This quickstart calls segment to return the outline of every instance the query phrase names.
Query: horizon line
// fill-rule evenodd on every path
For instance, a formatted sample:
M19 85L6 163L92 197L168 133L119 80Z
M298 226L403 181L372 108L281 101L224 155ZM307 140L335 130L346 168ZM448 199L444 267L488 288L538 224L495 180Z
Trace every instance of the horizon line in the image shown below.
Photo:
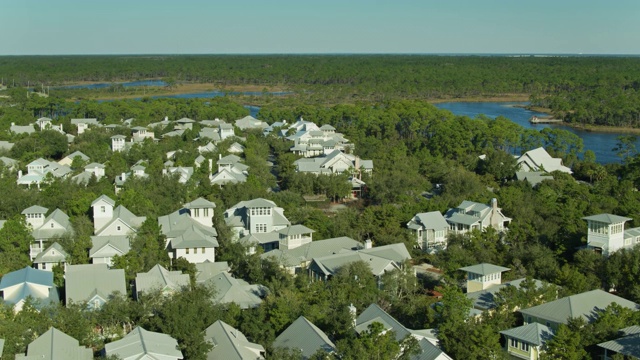
M68 56L312 56L350 56L354 55L377 56L479 56L497 56L520 57L639 57L640 53L575 53L519 52L486 52L476 53L472 52L468 53L462 52L301 52L297 53L293 52L289 53L268 52L260 53L206 53L201 53L79 53L57 54L0 54L0 57L45 57Z

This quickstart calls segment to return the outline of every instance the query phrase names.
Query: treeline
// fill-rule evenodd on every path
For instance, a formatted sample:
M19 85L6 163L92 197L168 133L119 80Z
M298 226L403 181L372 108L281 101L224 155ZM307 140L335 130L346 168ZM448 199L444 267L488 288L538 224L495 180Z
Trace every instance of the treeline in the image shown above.
M413 55L354 55L346 56L324 55L258 55L252 56L186 55L182 56L82 56L0 57L0 74L5 84L12 86L53 86L65 83L90 82L118 82L145 79L165 79L172 84L183 82L209 83L222 89L228 86L247 85L287 89L301 96L326 103L415 98L422 99L449 99L490 96L531 95L532 105L551 108L558 117L577 123L636 127L640 125L640 104L638 92L640 88L640 57L548 57L433 56ZM78 97L78 91L67 92L53 89L64 95Z

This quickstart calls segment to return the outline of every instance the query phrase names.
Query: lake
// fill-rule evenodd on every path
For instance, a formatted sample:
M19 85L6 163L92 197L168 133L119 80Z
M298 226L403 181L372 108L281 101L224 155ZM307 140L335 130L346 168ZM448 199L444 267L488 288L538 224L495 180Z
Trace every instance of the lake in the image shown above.
M546 114L528 110L515 105L526 105L529 103L523 102L447 102L434 104L437 108L449 110L456 115L467 116L473 118L482 114L492 118L503 116L520 125L525 128L538 130L548 127L560 127L573 133L583 138L584 150L591 150L595 153L597 162L604 164L622 161L612 150L615 146L617 142L617 137L621 135L628 135L625 133L600 133L584 131L565 126L552 124L533 124L529 123L529 119L534 115L539 116L546 116ZM636 143L636 147L640 149L640 138Z
M120 83L100 83L88 84L74 85L55 87L61 89L99 89L106 88L110 87L114 85L121 85L124 87L130 87L151 86L155 86L159 87L168 85L167 83L161 80L141 80L139 81L128 82Z

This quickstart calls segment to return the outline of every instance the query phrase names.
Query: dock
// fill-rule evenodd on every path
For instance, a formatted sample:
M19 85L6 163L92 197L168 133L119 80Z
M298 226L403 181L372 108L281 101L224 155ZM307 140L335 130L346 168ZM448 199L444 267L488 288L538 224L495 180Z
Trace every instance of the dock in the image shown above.
M564 121L560 119L548 118L540 118L536 116L532 116L529 120L530 123L533 124L542 124L557 123L561 123Z

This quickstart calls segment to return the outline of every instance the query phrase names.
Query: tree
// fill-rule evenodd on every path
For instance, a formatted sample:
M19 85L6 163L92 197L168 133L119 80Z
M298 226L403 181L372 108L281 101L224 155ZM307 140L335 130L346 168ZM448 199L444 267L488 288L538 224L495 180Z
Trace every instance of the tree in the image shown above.
M0 230L0 273L5 274L9 272L17 270L30 265L29 252L30 245L34 240L23 217L19 216L15 216L5 222L4 226Z
M611 150L616 152L617 156L620 157L623 163L628 164L634 156L635 157L638 153L636 148L637 138L635 135L621 135L617 137L617 141L616 146Z
M581 337L579 333L572 331L566 324L560 324L553 338L547 342L545 351L541 354L540 359L545 360L578 360L587 359L588 355L581 343Z

